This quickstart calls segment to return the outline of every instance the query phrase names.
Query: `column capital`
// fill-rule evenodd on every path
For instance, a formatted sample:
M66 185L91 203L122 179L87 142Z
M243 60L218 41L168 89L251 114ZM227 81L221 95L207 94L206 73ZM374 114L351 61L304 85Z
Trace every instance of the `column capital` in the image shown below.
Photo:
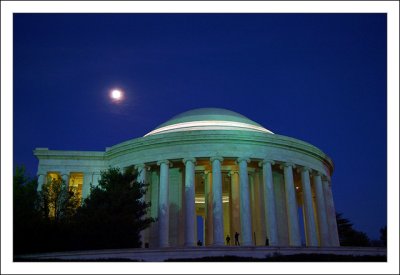
M266 164L269 163L272 165L276 164L275 163L275 161L266 158L265 160L264 158L261 162L260 160L258 166L261 167Z
M162 164L164 164L169 165L170 163L170 161L168 160L159 160L161 161L157 161L157 165L160 166Z
M69 175L69 171L68 171L65 169L61 170L56 171L61 175Z
M137 164L133 167L138 170L141 169L145 169L146 167L147 166L143 163L139 163L141 164Z
M316 170L312 170L312 176L315 176L313 177L318 176L322 178L323 175L320 171Z
M310 173L312 172L312 169L308 167L304 166L300 166L302 167L298 167L297 170L299 172L305 172L306 171Z
M213 162L215 160L219 160L221 162L224 160L223 157L219 156L214 156L210 158L210 161Z
M204 170L204 175L206 176L212 172L209 170Z
M322 182L327 182L324 184L327 184L330 188L331 186L331 180L325 175L323 175L322 178Z
M280 167L283 168L289 167L296 168L296 165L294 163L290 162L285 162L281 164Z
M230 170L228 173L229 176L231 176L235 174L235 173L238 174L239 174L239 171L237 170Z
M69 172L65 171L60 171L61 178L62 177L68 176L71 174Z
M239 163L244 161L248 163L250 163L250 158L244 157L240 157L238 158L237 158L236 162Z
M195 164L196 162L196 158L185 158L181 161L186 165L186 162L190 161L191 162Z

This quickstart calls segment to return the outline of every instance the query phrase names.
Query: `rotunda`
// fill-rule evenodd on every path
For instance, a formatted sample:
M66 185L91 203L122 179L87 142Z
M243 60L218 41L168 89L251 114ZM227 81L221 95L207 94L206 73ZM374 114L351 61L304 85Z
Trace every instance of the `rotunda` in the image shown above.
M246 246L339 246L336 218L331 186L331 177L333 170L332 160L315 146L300 140L276 134L242 115L232 111L216 108L201 108L182 113L170 119L142 137L126 141L107 148L104 152L82 151L61 151L38 148L33 152L39 159L38 177L39 189L49 176L60 175L71 185L77 186L83 199L90 194L90 183L97 185L101 171L110 166L119 167L123 169L134 165L139 172L138 180L150 184L144 200L152 202L149 214L158 220L141 233L143 243L151 247L164 247L195 246L199 241L206 246L234 245L233 241L228 244L226 240L227 235L232 239L238 231L240 244Z

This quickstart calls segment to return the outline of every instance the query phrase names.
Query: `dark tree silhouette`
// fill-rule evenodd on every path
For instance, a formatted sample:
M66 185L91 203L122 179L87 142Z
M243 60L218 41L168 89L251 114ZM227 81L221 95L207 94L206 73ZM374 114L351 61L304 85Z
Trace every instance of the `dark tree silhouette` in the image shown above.
M140 231L148 227L154 219L144 216L151 204L141 200L145 193L147 186L136 181L137 176L133 169L129 169L123 173L117 168L110 168L101 173L101 178L98 186L92 186L90 196L86 198L82 206L78 211L76 217L77 232L76 238L80 240L80 247L86 249L110 248L141 247L140 235Z
M353 224L347 219L342 217L342 213L336 213L336 218L338 227L338 231L340 244L342 246L371 246L371 244L370 240L366 234L364 232L358 231L353 228Z
M146 212L150 205L141 200L146 191L146 186L137 182L132 168L122 174L116 167L103 172L98 186L91 188L91 194L80 207L80 201L73 189L67 190L65 183L61 178L49 179L40 192L37 192L37 180L26 177L23 168L17 167L14 174L13 184L14 190L14 235L14 256L27 253L88 249L136 247L141 246L139 232L150 225L153 219L145 217Z
M35 208L35 204L37 200L37 195L36 191L37 187L37 180L29 178L25 175L25 168L22 166L17 166L14 171L13 184L13 245L14 254L26 253L34 251L36 245L35 241L37 238L37 234L40 229L40 217Z
M381 240L383 245L386 247L387 245L387 226L383 226L385 227L380 228L380 240Z

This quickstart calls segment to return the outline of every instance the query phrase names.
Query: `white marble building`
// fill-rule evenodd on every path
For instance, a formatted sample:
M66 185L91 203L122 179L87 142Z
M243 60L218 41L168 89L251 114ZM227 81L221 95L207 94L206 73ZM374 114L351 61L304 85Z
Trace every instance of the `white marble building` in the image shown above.
M250 246L264 246L267 238L270 246L301 246L304 239L306 246L317 247L339 246L335 211L331 188L332 160L320 150L311 144L292 138L275 134L253 121L237 113L228 110L213 108L202 108L193 110L177 115L143 137L132 139L108 148L104 152L86 151L64 151L35 148L34 153L39 160L38 174L39 190L48 177L61 176L71 186L77 186L83 199L89 195L91 183L97 185L101 172L111 166L123 169L133 165L139 170L139 180L150 184L145 199L152 203L149 215L158 219L151 227L142 233L143 243L148 243L150 247L162 247L195 246L198 239L204 239L204 245L226 245L225 239L228 234L231 239L230 245L234 245L234 234L239 231L241 245ZM197 226L198 220L204 226Z

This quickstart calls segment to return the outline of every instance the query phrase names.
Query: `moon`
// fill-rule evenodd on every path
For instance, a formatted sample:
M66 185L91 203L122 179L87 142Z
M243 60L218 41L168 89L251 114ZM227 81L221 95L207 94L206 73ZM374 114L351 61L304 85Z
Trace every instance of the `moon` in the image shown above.
M113 101L117 101L117 102L122 100L123 98L123 92L121 90L117 89L113 89L110 94L110 96Z

